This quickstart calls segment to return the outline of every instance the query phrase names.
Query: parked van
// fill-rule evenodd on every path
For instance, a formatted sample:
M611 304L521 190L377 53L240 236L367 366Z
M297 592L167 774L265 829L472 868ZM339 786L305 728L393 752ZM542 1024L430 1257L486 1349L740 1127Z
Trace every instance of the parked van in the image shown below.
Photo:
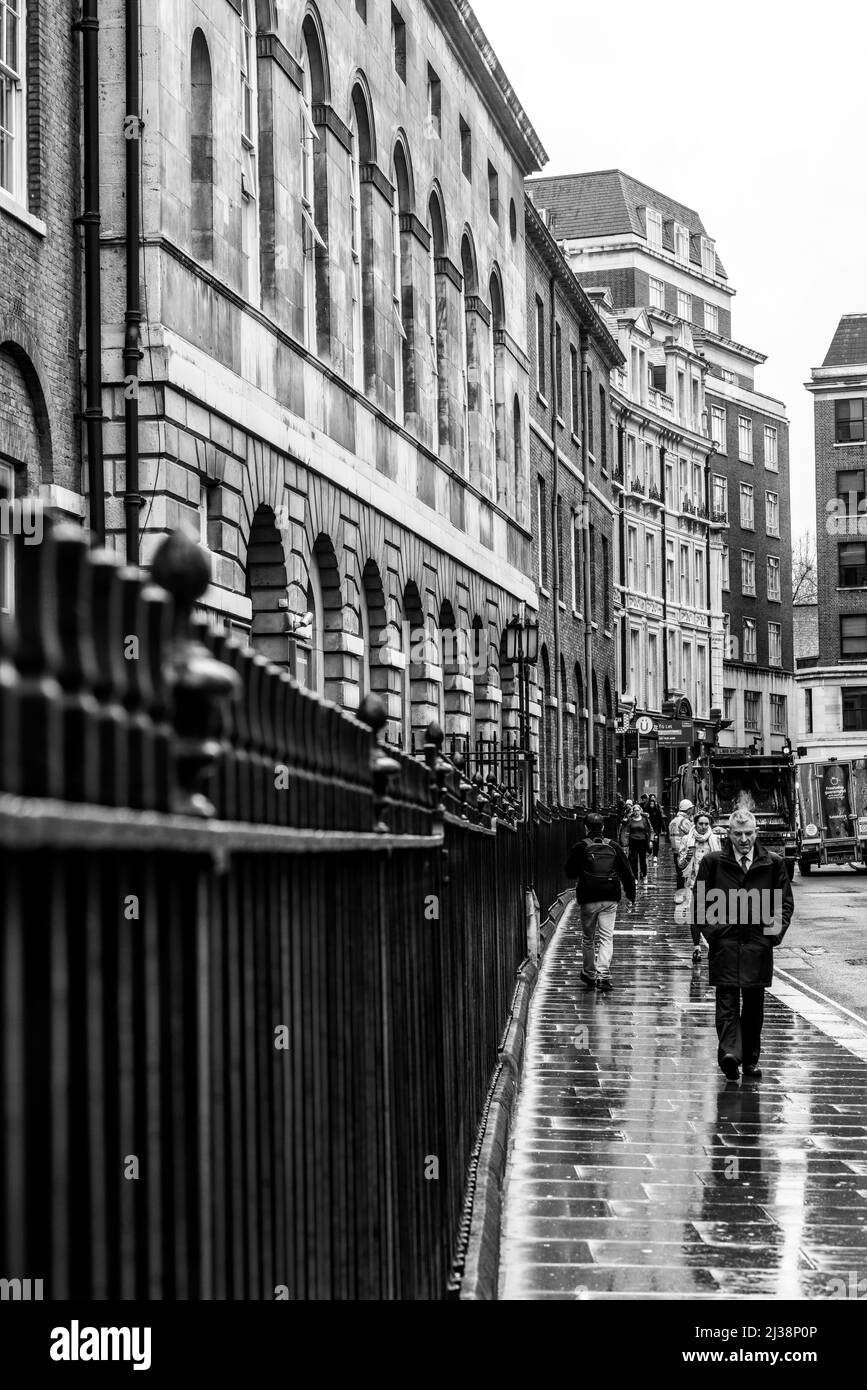
M816 867L832 864L849 864L858 872L867 873L867 759L830 759L820 762L800 762L797 767L798 796L802 830L799 862L802 874L807 875Z

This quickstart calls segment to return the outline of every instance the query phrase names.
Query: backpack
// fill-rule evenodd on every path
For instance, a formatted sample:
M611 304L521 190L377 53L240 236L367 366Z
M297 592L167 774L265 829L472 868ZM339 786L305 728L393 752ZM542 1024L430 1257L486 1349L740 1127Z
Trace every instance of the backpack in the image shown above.
M590 883L607 890L619 888L618 857L615 846L607 840L585 842L584 851L584 866L581 876L584 885Z

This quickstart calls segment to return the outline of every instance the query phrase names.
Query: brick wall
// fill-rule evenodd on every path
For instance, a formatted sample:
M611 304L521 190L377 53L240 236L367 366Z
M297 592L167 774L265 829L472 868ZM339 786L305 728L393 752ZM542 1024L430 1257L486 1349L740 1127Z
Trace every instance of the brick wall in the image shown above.
M814 399L815 455L816 461L816 537L817 545L819 665L835 665L841 660L840 619L843 615L867 613L867 590L839 590L839 546L847 542L865 540L859 516L857 535L836 534L830 525L826 505L837 496L837 471L867 469L867 444L838 445L835 441L835 401L817 394ZM846 393L844 387L835 393L841 397ZM864 392L852 389L853 398Z
M557 491L560 498L560 554L559 599L561 672L555 671L554 596L553 590L556 505L550 437L552 432L550 326L550 273L529 238L527 256L527 293L529 322L535 324L537 294L545 306L545 398L536 391L537 365L535 333L530 333L531 385L531 417L538 427L530 441L534 569L539 586L540 653L547 654L549 693L547 701L544 686L545 663L541 655L537 674L540 709L535 732L541 746L539 793L548 801L560 795L565 804L589 803L593 796L587 766L587 720L580 711L588 708L584 638L584 548L590 537L584 522L581 441L572 431L570 347L580 347L580 319L560 286L555 293L556 319L561 329L563 397L555 429L560 460ZM614 800L615 733L605 728L606 688L610 695L612 715L616 696L614 615L614 516L592 495L588 520L593 532L591 598L594 615L593 654L597 699L593 714L599 804ZM592 339L587 361L590 371L588 402L592 409L591 482L607 497L613 497L607 474L602 471L602 431L606 431L608 460L611 465L609 367ZM539 478L544 481L544 509L541 534L536 500ZM562 755L559 783L555 764L556 728L560 721ZM573 567L571 531L577 516L579 526ZM602 421L599 385L606 391L606 421ZM605 635L604 615L607 604L609 637ZM547 582L542 586L542 554ZM573 608L573 568L578 570L575 576Z
M0 451L16 465L16 490L19 495L45 484L80 490L79 372L80 260L73 218L81 211L79 184L79 40L70 27L79 7L66 0L29 0L27 11L27 134L28 174L24 217L16 216L9 201L0 206Z
M788 426L784 421L757 411L754 407L713 395L711 377L706 382L707 404L726 408L726 451L713 455L711 471L728 479L729 528L724 538L729 546L730 592L723 592L723 611L729 615L732 633L738 640L738 652L742 651L744 617L755 619L757 626L757 666L768 666L768 621L779 622L782 627L782 670L794 670L792 624L791 523ZM755 596L744 595L741 582L741 553L745 548L755 554ZM748 418L752 422L753 464L739 460L739 415ZM742 528L740 522L740 483L753 486L754 530ZM770 554L780 558L780 603L767 599L767 559ZM766 491L778 494L779 538L766 535ZM778 472L765 468L765 424L777 429Z

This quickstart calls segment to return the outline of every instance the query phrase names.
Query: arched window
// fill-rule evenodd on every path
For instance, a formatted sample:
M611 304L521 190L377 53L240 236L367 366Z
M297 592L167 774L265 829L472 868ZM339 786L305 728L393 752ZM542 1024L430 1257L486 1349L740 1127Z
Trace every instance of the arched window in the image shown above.
M243 287L246 297L255 304L259 303L258 183L256 153L256 143L258 132L256 80L256 55L254 29L251 17L251 0L242 0L240 20L241 120L241 166Z
M393 242L393 314L395 337L394 347L395 375L395 417L400 422L405 421L406 403L407 358L410 348L404 320L403 299L403 284L406 277L411 288L411 263L405 264L400 223L401 214L411 211L410 183L406 157L402 144L398 143L395 148L393 164L392 234Z
M523 500L523 443L521 413L519 400L516 393L513 403L513 422L514 472L514 512L517 520L521 519Z
M505 445L502 401L500 395L502 376L497 370L497 333L504 328L503 296L498 274L494 271L491 276L489 289L491 314L490 323L489 364L489 406L491 414L492 436L496 468L498 501L505 502L507 489L505 472L502 466L505 461Z
M366 379L366 359L368 351L365 308L366 284L368 277L367 253L362 230L361 166L371 161L371 134L367 106L361 86L356 84L352 96L350 123L351 143L350 166L350 206L352 273L352 309L354 384L359 391L364 391Z
M436 259L445 255L444 221L438 197L434 194L430 197L428 213L428 231L430 235L429 267L429 336L432 377L432 450L439 454L441 438L441 415L444 421L445 403L443 397L444 385L442 381L439 364L444 350L437 306L437 287L435 265Z
M462 409L463 419L463 457L464 471L468 476L470 469L470 394L472 378L473 353L468 318L468 300L471 295L477 294L477 287L474 256L469 236L465 234L461 243L461 267L462 271L461 314Z
M317 189L317 146L319 138L313 119L313 105L324 100L323 67L317 32L312 16L308 16L303 29L302 89L300 103L300 127L302 190L301 194L303 279L302 283L304 343L311 352L318 352L317 317L317 284L316 247L327 250L326 244L316 225Z
M310 559L306 600L307 612L312 615L312 632L310 648L306 655L306 670L299 664L298 677L300 682L310 690L324 697L325 691L324 666L324 647L325 611L323 589L318 560L314 552Z
M363 645L363 652L360 667L360 698L362 701L371 690L371 628L370 615L366 590L363 583L359 595L359 615L360 635Z
M207 42L200 28L193 35L191 50L191 132L190 151L191 173L191 245L193 257L209 263L213 258L213 200L214 184L213 161L212 80L211 62Z

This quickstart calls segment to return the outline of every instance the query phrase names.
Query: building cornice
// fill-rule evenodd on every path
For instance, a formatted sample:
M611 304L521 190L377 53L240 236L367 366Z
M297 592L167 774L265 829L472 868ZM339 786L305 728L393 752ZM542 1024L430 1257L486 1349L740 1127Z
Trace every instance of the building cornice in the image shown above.
M428 0L428 5L435 23L440 26L452 43L469 77L478 88L488 112L515 156L524 175L541 170L548 162L548 156L502 67L468 0Z
M532 245L549 270L553 273L565 291L582 324L596 342L610 368L625 365L626 359L614 338L571 269L556 240L542 220L529 195L525 194L525 226L528 243Z
M734 355L740 356L757 364L761 364L767 361L767 355L722 335L716 334L698 325L692 325L693 339L699 342L707 342L724 350Z

